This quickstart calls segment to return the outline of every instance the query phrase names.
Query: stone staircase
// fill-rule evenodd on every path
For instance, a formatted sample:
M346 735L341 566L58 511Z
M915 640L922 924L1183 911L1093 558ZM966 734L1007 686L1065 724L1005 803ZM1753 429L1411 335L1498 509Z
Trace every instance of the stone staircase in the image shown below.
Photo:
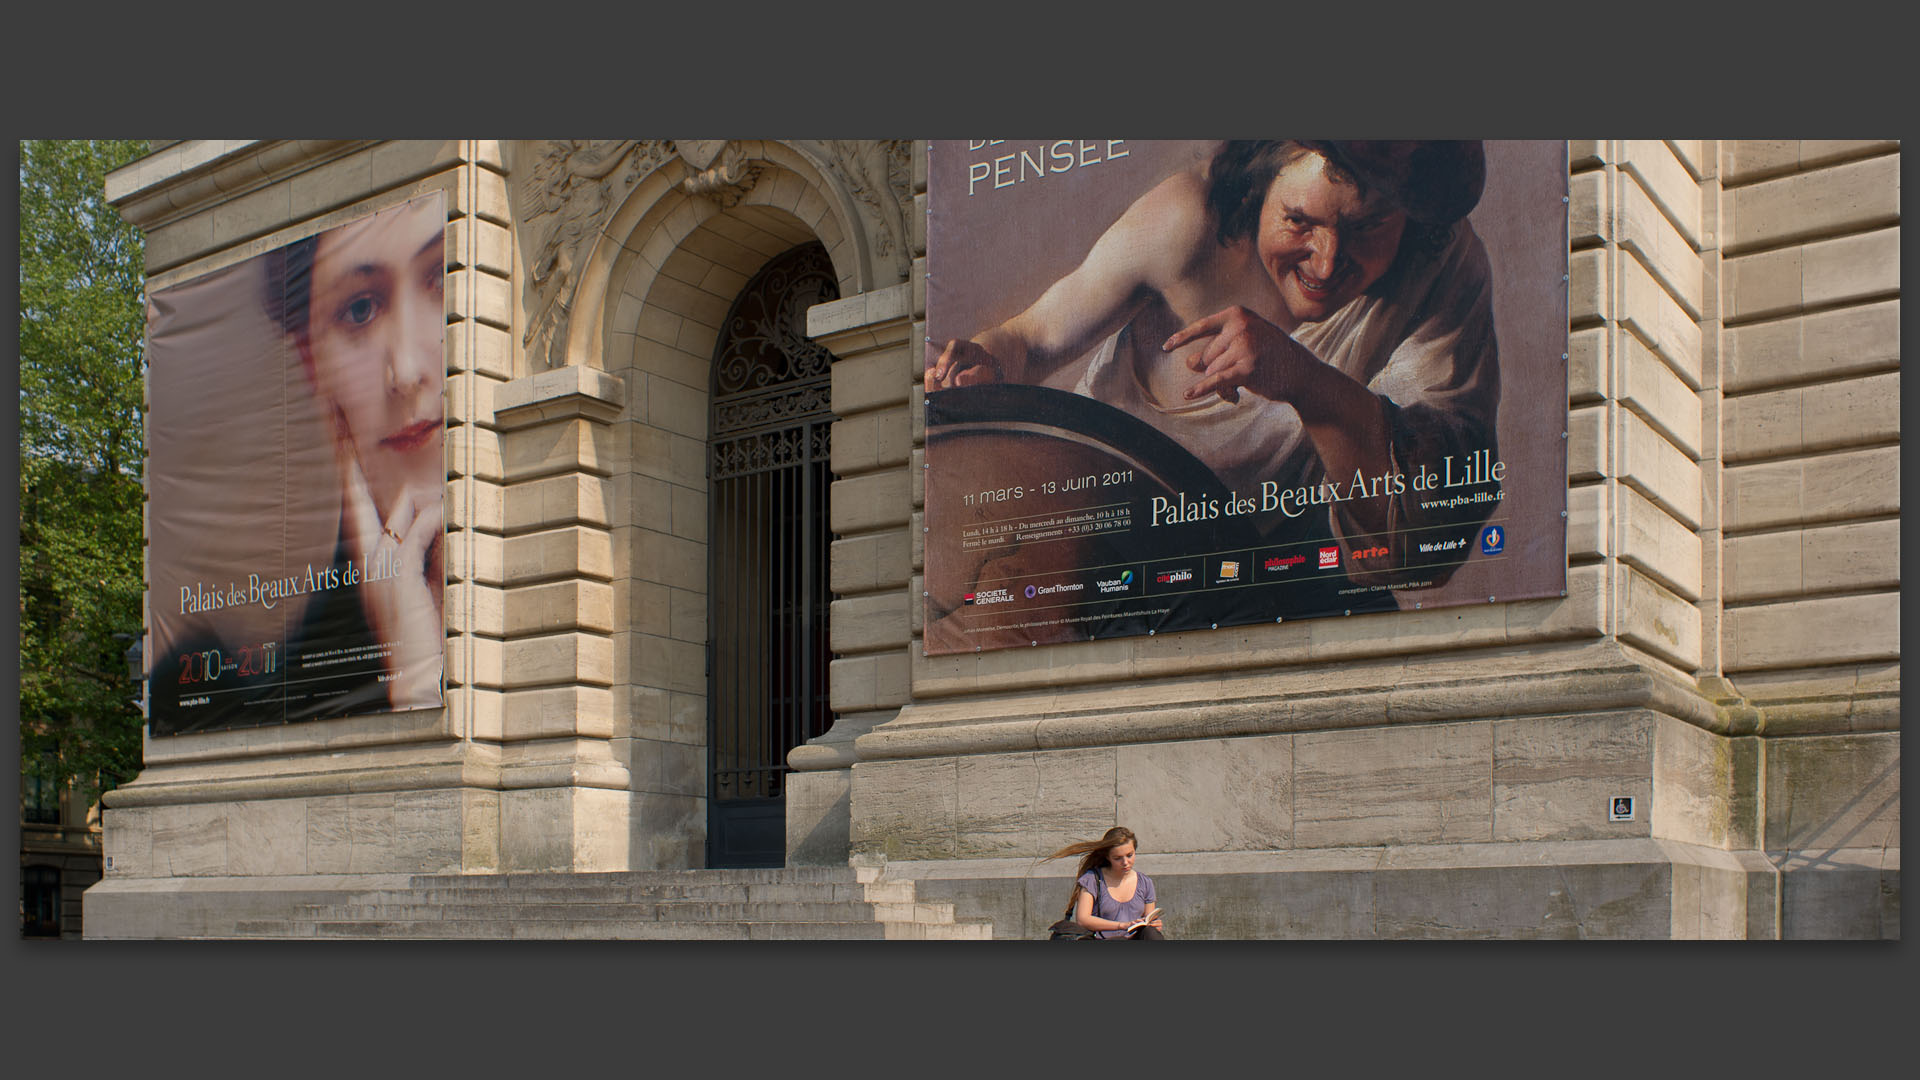
M885 880L878 865L741 870L640 871L601 873L517 873L494 875L412 875L406 888L351 893L329 903L305 904L290 917L239 921L233 936L248 939L832 940L990 940L993 926L986 920L955 921L953 904L917 902L912 880Z

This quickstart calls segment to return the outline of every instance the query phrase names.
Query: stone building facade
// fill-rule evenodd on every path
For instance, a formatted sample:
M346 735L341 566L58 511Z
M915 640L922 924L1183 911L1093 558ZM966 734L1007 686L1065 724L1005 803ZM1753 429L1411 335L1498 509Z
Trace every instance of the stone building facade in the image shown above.
M1566 597L927 658L920 649L926 147L919 141L176 142L111 176L108 198L146 232L150 286L164 287L434 189L447 193L447 706L442 709L147 739L142 776L105 799L106 879L86 894L90 937L216 933L240 918L383 874L702 868L708 862L710 414L715 350L736 299L769 260L811 241L824 247L840 298L811 307L806 332L831 353L828 731L789 754L783 801L788 865L878 864L1010 937L1034 936L1065 903L1067 868L1037 857L1121 821L1136 829L1178 937L1898 937L1899 891L1899 146L1888 141L1572 141ZM1641 810L1611 821L1608 801L1624 794Z
M81 938L84 890L102 879L102 831L98 804L88 805L80 789L32 776L24 777L20 827L21 933L24 938Z

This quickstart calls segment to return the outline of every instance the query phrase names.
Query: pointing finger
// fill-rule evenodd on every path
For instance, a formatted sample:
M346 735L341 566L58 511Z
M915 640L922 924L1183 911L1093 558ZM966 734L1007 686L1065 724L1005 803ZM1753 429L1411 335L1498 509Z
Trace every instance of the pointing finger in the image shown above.
M1241 336L1228 325L1224 325L1216 331L1210 331L1206 345L1188 356L1186 362L1189 369L1197 373L1218 370L1221 358L1232 352Z
M1205 317L1189 324L1173 334L1162 344L1162 351L1171 352L1201 337L1216 334L1223 328L1231 309Z
M1238 387L1246 382L1251 372L1251 364L1244 362L1243 350L1229 348L1220 351L1219 355L1212 357L1204 371L1204 376L1185 392L1187 400L1197 400L1217 391L1224 400L1234 404L1239 401Z

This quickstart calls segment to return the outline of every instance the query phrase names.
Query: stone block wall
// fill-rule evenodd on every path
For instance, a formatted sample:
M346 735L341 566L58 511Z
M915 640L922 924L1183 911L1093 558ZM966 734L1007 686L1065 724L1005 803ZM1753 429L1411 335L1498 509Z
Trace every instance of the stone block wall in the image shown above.
M728 145L643 142L564 258L573 310L550 339L529 269L539 255L522 145L487 142L173 142L113 177L108 196L147 231L150 285L160 288L429 190L448 192L447 709L148 740L145 772L107 800L108 883L155 897L154 881L418 872L700 866L705 816L705 421L712 352L730 300L766 257L813 237L833 254L843 298L811 311L808 332L832 351L831 733L789 755L788 861L823 864L876 855L1020 935L1057 917L1059 867L1034 858L1120 821L1141 831L1150 872L1182 890L1198 936L1898 936L1898 144L1581 139L1569 143L1568 565L1565 597L934 657L922 653L926 143L903 164L895 144L745 141ZM1608 820L1615 795L1637 799L1632 820Z
M905 700L907 420L908 246L925 242L906 226L904 142L639 142L174 142L109 179L109 199L147 232L150 284L162 288L433 189L447 192L448 707L440 710L149 740L144 774L108 800L115 873L130 879L698 867L705 861L707 418L713 348L734 298L767 258L812 239L826 246L846 298L819 331L844 355L834 374L837 429L834 572L835 707L849 718L841 743ZM845 863L845 761L814 802L829 817L816 856Z
M501 760L500 822L503 870L625 869L629 848L627 791L631 770L616 738L626 730L615 700L617 632L622 628L614 585L613 534L619 503L615 477L628 460L615 423L626 395L620 381L594 368L572 367L524 374L492 388L492 421L499 447L500 539L496 619L489 628L500 644L490 695L498 710L497 725L486 737L498 740Z
M912 493L918 488L920 455L914 448L916 327L912 286L904 283L816 307L809 313L808 333L834 354L831 394L837 419L832 431L831 547L829 553L830 704L837 718L829 734L791 752L786 815L788 861L790 865L844 864L849 852L851 775L854 738L895 717L908 698L908 656L917 609L910 582Z
M145 231L149 288L160 288L255 256L293 240L435 190L445 193L448 212L447 301L447 707L285 726L146 738L142 776L105 797L107 879L494 869L501 863L495 783L499 748L475 741L498 736L501 611L500 451L490 420L492 390L511 375L510 216L499 144L490 141L448 140L411 142L184 142L172 144L109 178L107 198Z
M1715 382L1702 346L1701 320L1708 316L1702 269L1702 194L1686 159L1698 146L1649 140L1570 144L1569 299L1569 573L1581 565L1606 568L1608 630L1616 639L1689 674L1711 666L1704 608L1711 606L1710 575L1703 559L1714 525L1705 512L1707 475L1701 464L1714 450L1703 436L1701 392Z
M106 798L110 885L115 878L229 877L544 869L610 869L626 865L626 764L613 752L611 510L607 478L625 457L609 423L624 397L619 383L587 368L528 378L517 350L516 221L503 145L490 139L407 142L175 142L109 178L109 199L146 232L150 288L161 288L437 189L447 198L447 531L446 535L447 705L442 709L147 739L141 778Z
M1791 936L1897 936L1900 797L1900 552L1899 147L1890 141L1740 141L1720 144L1723 392L1724 669L1728 682L1757 709L1765 747L1762 846L1783 870L1783 932Z
M912 651L912 700L898 717L855 740L852 846L986 911L1023 892L1008 881L1048 875L1031 860L1120 821L1141 832L1145 850L1209 859L1207 874L1316 874L1331 853L1376 850L1460 880L1430 893L1436 934L1533 936L1548 926L1477 920L1468 879L1511 862L1550 861L1635 912L1590 922L1584 931L1642 936L1897 936L1898 706L1897 144L1578 140L1569 143L1568 566L1566 598L929 658ZM1260 921L1259 935L1416 933L1373 903L1355 925ZM1038 927L1058 916L1031 900L1011 924ZM1633 821L1608 820L1614 795L1636 798ZM1554 906L1538 897L1519 906L1547 919Z

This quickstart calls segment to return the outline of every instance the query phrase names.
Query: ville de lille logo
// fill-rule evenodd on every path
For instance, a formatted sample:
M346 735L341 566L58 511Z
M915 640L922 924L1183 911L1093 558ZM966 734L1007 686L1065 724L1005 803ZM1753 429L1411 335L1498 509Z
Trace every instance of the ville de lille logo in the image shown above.
M1504 548L1505 534L1503 527L1496 525L1489 525L1483 529L1480 538L1480 552L1485 555L1494 555L1501 554Z

